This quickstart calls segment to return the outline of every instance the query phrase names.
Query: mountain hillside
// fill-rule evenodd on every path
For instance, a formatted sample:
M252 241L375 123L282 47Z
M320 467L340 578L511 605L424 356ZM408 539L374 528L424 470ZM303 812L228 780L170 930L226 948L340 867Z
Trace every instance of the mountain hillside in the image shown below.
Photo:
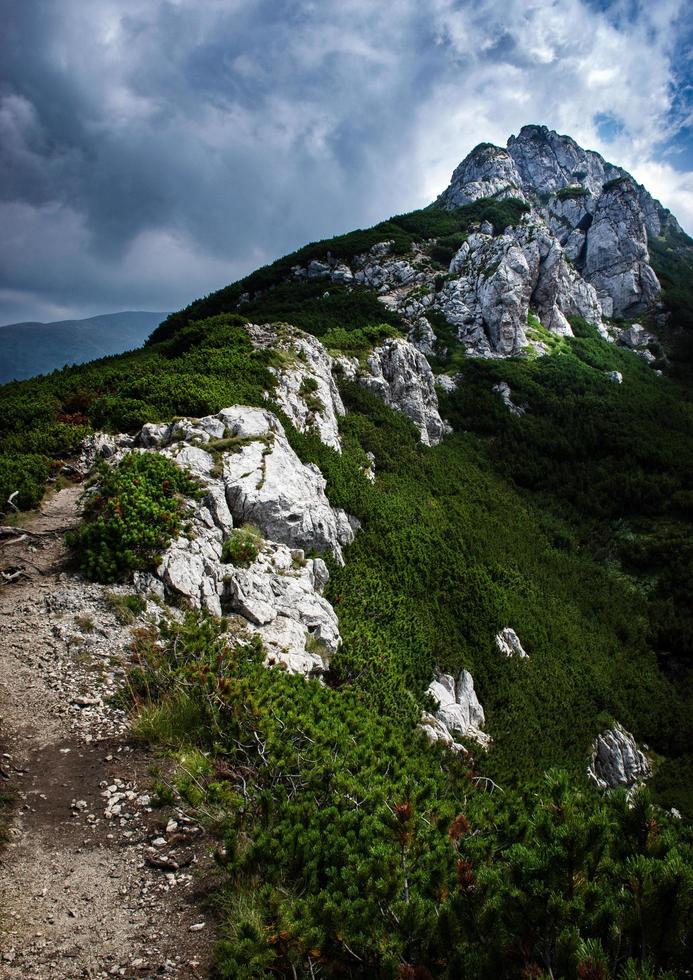
M217 840L216 975L224 977L666 978L686 975L693 922L693 414L691 370L693 244L666 210L624 171L545 127L527 126L502 149L481 143L456 169L450 185L430 207L301 249L166 318L142 349L1 388L0 494L13 523L41 502L46 486L85 480L82 518L69 535L75 564L64 587L78 591L84 579L121 591L131 613L130 670L116 694L131 719L133 737L167 752L174 774L158 793ZM19 556L2 570L7 590L25 573Z
M140 346L165 314L154 312L128 311L75 320L67 320L48 323L28 322L0 326L0 346L2 353L0 364L0 383L28 378L38 374L45 374L69 364L79 364L92 359L118 353Z

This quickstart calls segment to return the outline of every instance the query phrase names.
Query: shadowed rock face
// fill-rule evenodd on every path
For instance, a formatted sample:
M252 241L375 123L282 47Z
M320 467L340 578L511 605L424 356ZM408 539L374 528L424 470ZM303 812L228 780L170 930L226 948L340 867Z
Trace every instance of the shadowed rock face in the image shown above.
M620 725L599 734L593 743L591 764L588 769L588 776L599 788L614 788L621 786L629 788L649 777L652 771L648 760L638 747L632 734L628 732Z

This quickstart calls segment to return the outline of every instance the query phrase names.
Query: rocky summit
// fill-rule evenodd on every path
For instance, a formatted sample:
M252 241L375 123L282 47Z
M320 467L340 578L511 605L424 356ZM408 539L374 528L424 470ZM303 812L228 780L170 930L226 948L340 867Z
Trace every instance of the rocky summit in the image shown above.
M603 317L626 316L658 310L661 287L648 255L648 236L660 237L663 230L681 231L675 218L623 169L606 162L597 152L584 150L572 139L538 125L523 126L518 136L509 137L506 149L483 143L474 148L454 172L450 185L435 202L448 210L487 197L520 199L530 206L523 231L503 231L494 260L506 267L514 250L514 268L519 270L526 302L534 301L547 328L566 329L565 316L575 312L598 325Z
M671 215L623 170L548 128L531 124L501 147L482 142L458 166L447 189L428 207L304 247L167 317L139 350L0 387L1 616L6 640L0 647L0 888L2 977L113 976L520 980L662 980L690 974L693 877L693 432L693 244Z

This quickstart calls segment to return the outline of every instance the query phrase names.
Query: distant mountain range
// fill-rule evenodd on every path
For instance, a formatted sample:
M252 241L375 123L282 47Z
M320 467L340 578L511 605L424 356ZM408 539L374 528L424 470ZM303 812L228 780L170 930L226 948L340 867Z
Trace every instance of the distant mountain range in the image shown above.
M153 329L167 316L167 312L125 311L82 319L66 320L48 323L26 322L11 324L0 327L0 383L29 378L36 375L48 373L65 365L81 363L141 346Z

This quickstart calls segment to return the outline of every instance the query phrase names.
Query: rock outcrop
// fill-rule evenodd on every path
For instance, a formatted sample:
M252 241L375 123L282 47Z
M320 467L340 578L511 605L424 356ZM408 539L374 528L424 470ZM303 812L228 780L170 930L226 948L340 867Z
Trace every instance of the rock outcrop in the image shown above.
M594 324L601 323L601 308L595 289L581 278L566 258L562 247L540 220L527 216L520 225L496 236L479 232L470 235L453 258L450 267L452 277L435 297L434 306L457 328L458 336L472 355L489 357L518 355L529 345L526 330L530 310L534 311L547 329L560 335L573 335L567 317L575 314Z
M333 360L322 344L316 337L285 324L247 324L246 328L254 345L259 348L271 349L282 362L279 366L271 366L270 370L276 377L278 383L272 396L299 432L314 429L325 444L340 451L341 447L338 425L338 418L346 413L336 384L332 374Z
M596 288L605 314L609 316L630 314L653 308L661 290L656 274L649 264L646 223L639 199L638 190L633 180L627 176L607 185L596 201L591 224L585 239L585 255L582 271L584 278Z
M502 148L483 143L474 149L455 171L450 184L435 203L449 210L485 197L521 199L532 207L524 221L550 238L542 243L543 272L539 277L552 285L544 300L545 284L535 278L530 291L533 305L548 330L562 329L566 325L551 311L582 316L599 325L602 311L607 316L627 316L657 307L661 288L648 257L648 236L660 235L665 228L679 228L672 216L622 169L606 162L597 152L583 150L574 140L541 126L526 126ZM524 346L522 331L525 321L511 309L528 289L518 289L517 279L533 278L535 271L525 251L526 270L516 252L511 264L516 279L501 271L514 296L501 331L494 316L488 319L483 311L472 310L468 322L485 325L491 350L504 356ZM514 241L515 248L522 245L517 229L495 229ZM484 265L486 279L490 269L496 275L504 259L500 256ZM450 273L464 273L464 263L457 256ZM514 338L510 323L516 326Z
M455 737L472 739L485 748L490 744L491 739L482 729L485 722L484 712L475 692L471 674L463 668L456 681L452 675L441 674L430 684L427 692L437 704L437 708L431 713L424 713L420 727L431 741L442 741L455 751L464 751L462 746L457 742Z
M612 789L621 786L629 788L647 779L652 773L650 764L643 752L639 749L633 735L617 723L614 728L606 730L598 735L593 744L591 762L588 768L588 775L591 781L601 788Z
M372 352L367 361L368 371L358 372L357 379L361 385L413 421L419 430L422 442L426 445L436 445L451 429L440 417L433 373L424 355L410 342L398 338L388 340Z
M269 666L279 665L290 672L319 677L324 672L341 642L336 613L320 592L330 577L322 559L306 559L302 551L289 549L284 545L267 541L263 546L256 560L246 569L231 565L224 568L224 608L241 616L250 623L249 630L260 635L266 652L265 662Z
M452 210L483 199L522 201L527 211L520 219L512 209L497 209L497 228L487 219L471 225L467 237L450 263L447 276L432 258L431 242L415 242L407 252L395 255L393 240L378 242L363 253L337 258L327 251L323 259L292 267L294 278L321 279L347 286L366 286L376 291L383 306L398 313L407 325L409 339L425 356L440 353L434 314L443 315L471 356L514 357L532 348L544 354L548 348L527 334L528 313L536 315L545 329L563 336L571 336L570 317L579 317L596 326L603 338L609 339L602 316L621 318L658 310L661 288L649 260L648 237L681 232L673 216L624 170L607 162L598 153L582 149L573 139L531 124L509 139L506 148L480 143L455 169L449 186L434 203L437 207ZM323 424L300 405L296 410L297 388L288 380L287 409L299 424Z
M292 547L321 552L330 551L341 561L342 547L354 539L354 522L341 509L332 509L325 494L325 480L315 464L302 464L288 442L283 427L275 415L265 409L245 406L236 406L221 410L217 415L195 420L181 420L168 426L144 425L139 442L145 446L156 446L207 483L218 468L221 474L214 478L215 506L223 509L223 500L234 524L250 523L258 527L266 537ZM214 440L222 440L222 449L214 448L215 458L203 448Z
M448 209L457 208L483 198L494 198L501 200L508 198L525 199L522 187L522 179L509 152L505 149L488 143L483 143L476 146L458 166L453 173L449 187L436 201L436 205Z
M317 466L302 464L288 443L283 428L274 414L262 408L235 406L201 419L183 419L169 425L147 424L138 438L145 451L159 451L195 475L204 490L199 500L190 500L187 528L167 549L155 574L136 576L139 589L183 596L190 605L218 615L236 614L250 634L257 633L263 641L267 664L311 676L322 675L341 641L336 614L321 593L330 576L322 558L305 558L305 551L330 552L342 562L342 546L353 540L357 521L329 504L324 492L325 482ZM245 568L225 560L224 544L240 524L258 527L258 556Z
M528 655L524 649L515 631L509 627L505 627L496 635L495 640L496 645L500 653L507 657L517 657L521 659L528 659Z
M325 479L315 464L302 464L289 444L283 428L274 415L266 410L235 407L221 411L220 415L231 434L246 441L237 452L225 454L223 461L223 478L228 505L236 523L250 523L259 527L267 537L293 547L322 552L330 551L341 561L341 547L353 541L354 528L344 511L332 508L325 494Z

